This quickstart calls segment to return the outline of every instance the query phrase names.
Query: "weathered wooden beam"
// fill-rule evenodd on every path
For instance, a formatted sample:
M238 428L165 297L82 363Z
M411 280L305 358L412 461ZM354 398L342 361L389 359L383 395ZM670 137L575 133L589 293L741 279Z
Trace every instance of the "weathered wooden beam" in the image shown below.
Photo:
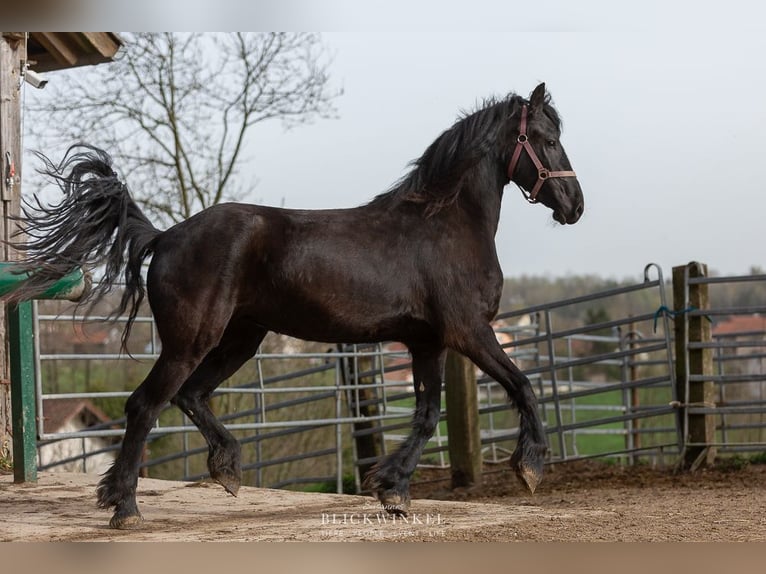
M20 90L22 62L26 60L25 39L26 35L21 32L4 32L0 37L0 239L7 241L12 231L10 217L19 214L21 173L21 115ZM6 313L4 305L0 305L0 392L0 450L4 451L10 447L11 437L6 430L14 426L11 367L9 359ZM13 260L17 254L4 242L0 242L0 259ZM26 473L28 469L22 467L34 454L26 451L21 460L16 460L14 464ZM16 446L15 440L13 452ZM28 443L22 446L28 447Z
M712 342L711 323L707 318L701 315L688 315L691 309L705 310L709 308L708 284L688 284L687 279L707 276L707 266L697 262L692 262L687 265L673 268L673 288L675 323L675 355L677 396L680 403L679 422L684 432L684 443L683 456L680 464L683 469L693 469L702 464L713 464L716 452L712 445L715 441L715 415L695 413L688 410L694 406L715 406L715 387L713 382L698 378L705 375L713 375L713 360L711 348L689 348L689 343L708 343Z
M64 67L73 67L78 61L78 55L74 49L66 41L67 35L59 33L36 33L35 38L58 63Z
M343 371L344 384L348 385L355 384L356 388L347 392L347 399L351 412L355 415L357 410L362 417L369 417L373 420L363 420L353 423L353 433L357 460L365 460L376 459L382 456L384 452L384 441L382 432L367 432L380 426L380 422L374 419L380 414L375 384L374 362L372 357L360 357L355 361L351 359L346 359L347 363ZM358 477L361 483L376 462L366 462L358 465ZM339 345L338 350L343 351L343 347Z
M445 367L445 387L448 434L448 448L450 457L452 488L474 486L482 484L482 463L478 401L478 391L474 365L470 360L453 351L448 351Z
M36 72L47 72L87 65L95 65L111 61L123 44L121 39L117 34L109 32L75 32L67 33L29 32L29 59L35 62L33 67Z
M100 61L109 60L113 58L119 50L122 45L118 36L113 33L101 32L85 32L80 35L87 40L88 44L92 47L99 57Z

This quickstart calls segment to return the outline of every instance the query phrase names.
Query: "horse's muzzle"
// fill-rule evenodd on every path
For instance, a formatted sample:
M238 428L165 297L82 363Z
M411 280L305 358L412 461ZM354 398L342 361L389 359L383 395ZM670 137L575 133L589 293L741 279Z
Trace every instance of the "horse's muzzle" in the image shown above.
M583 213L584 209L584 203L581 198L580 201L576 204L574 208L568 217L566 217L564 223L569 224L573 224L577 222L581 217Z
M576 223L582 216L584 209L584 201L581 193L577 193L575 199L570 201L562 200L562 193L559 197L558 205L553 210L553 216L554 220L563 225Z

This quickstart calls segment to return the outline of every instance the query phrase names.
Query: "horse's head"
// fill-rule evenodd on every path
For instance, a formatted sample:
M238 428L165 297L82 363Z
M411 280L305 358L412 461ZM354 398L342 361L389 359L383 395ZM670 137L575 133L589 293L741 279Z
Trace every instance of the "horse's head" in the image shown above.
M545 84L541 82L532 93L527 103L523 104L518 116L519 122L513 133L515 140L512 145L513 151L508 169L508 177L519 186L530 203L541 203L553 210L553 218L561 224L575 224L583 213L584 203L582 191L563 147L560 142L561 126L557 112L550 104L550 99L545 90Z

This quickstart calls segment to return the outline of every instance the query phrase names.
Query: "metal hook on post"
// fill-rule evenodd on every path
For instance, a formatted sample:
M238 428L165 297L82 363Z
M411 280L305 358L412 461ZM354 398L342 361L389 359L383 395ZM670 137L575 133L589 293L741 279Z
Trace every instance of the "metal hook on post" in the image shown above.
M10 151L6 151L4 157L4 167L3 165L4 177L3 195L2 199L6 201L10 200L15 182L16 174L16 168Z
M6 178L12 182L16 175L16 171L15 164L13 161L10 151L6 151L6 167L7 171Z

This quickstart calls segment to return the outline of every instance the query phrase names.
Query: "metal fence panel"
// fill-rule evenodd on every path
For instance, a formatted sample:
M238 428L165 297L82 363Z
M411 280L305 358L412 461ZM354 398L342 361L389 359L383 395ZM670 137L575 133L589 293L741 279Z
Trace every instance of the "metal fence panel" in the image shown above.
M648 265L642 282L501 314L495 322L496 335L510 358L528 375L536 391L549 442L549 463L602 456L629 464L639 460L655 463L673 462L683 443L677 417L672 345L673 328L661 269ZM394 343L330 348L277 337L264 345L256 356L213 395L214 410L245 448L244 460L245 483L261 486L331 489L338 492L360 488L360 473L394 449L409 433L414 404L410 358L404 346ZM131 350L138 363L118 353L120 325L82 327L54 303L35 302L37 381L40 446L48 446L68 440L100 439L83 452L39 465L42 470L115 451L124 427L121 405L158 355L160 348L151 316L139 317ZM766 354L764 328L745 334L721 334L713 340L720 396L716 412L723 451L763 447L765 403L762 362ZM165 410L151 433L143 472L186 480L206 478L207 447L194 426L176 409ZM485 464L507 464L518 434L516 415L499 385L477 371L481 441ZM52 428L47 412L60 400L80 401L94 408L88 425ZM423 454L421 466L449 467L448 433L443 412L441 422ZM755 396L741 397L736 385L759 384ZM620 316L606 316L603 311L608 301L625 310ZM755 361L754 371L742 372L742 361ZM747 432L760 436L757 441L742 438ZM748 307L737 310L742 317L753 311Z

